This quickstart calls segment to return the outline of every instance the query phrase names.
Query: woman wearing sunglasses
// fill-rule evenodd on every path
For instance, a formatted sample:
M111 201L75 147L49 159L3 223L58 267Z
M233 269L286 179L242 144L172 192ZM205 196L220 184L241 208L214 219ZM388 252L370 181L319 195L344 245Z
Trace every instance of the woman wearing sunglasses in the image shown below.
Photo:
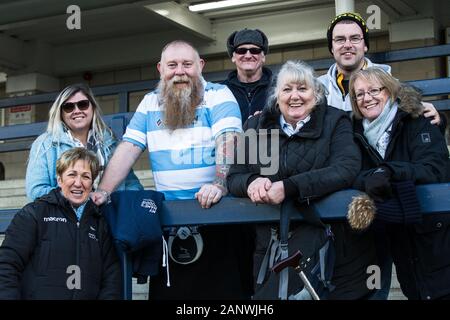
M426 215L422 217L414 185L444 182L448 182L449 155L444 137L437 126L433 125L424 117L420 94L410 87L404 85L382 69L371 67L351 75L349 86L353 112L355 137L362 153L362 169L354 183L355 187L366 192L376 203L376 217L373 226L376 236L378 258L381 269L381 282L383 282L383 267L393 268L388 262L390 254L396 266L397 274L403 293L410 299L450 299L450 215Z
M117 142L111 131L101 118L101 109L96 101L90 88L83 84L75 84L64 88L57 97L49 112L49 119L46 132L41 135L33 142L30 152L26 175L26 188L27 196L32 200L46 194L51 190L57 187L56 166L56 161L63 152L74 147L84 147L96 154L100 164L100 173L95 181L94 186L100 181L102 173L116 146ZM117 190L139 190L144 189L132 170L127 178Z

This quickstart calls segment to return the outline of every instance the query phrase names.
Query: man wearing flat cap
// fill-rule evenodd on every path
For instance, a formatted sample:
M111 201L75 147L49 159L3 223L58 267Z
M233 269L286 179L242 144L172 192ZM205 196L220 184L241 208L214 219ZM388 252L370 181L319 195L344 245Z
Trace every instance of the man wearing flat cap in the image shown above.
M243 30L233 32L228 38L227 43L227 51L232 61L236 65L236 69L228 74L228 78L223 83L231 90L237 101L240 107L242 124L257 111L261 111L265 105L272 77L272 73L270 69L264 67L265 59L269 49L267 37L263 32L257 29L241 29ZM241 270L241 279L242 285L249 298L253 293L254 289L253 270L253 255L255 248L255 242L256 236L254 227L251 225L235 225L235 237L239 237L240 241L242 245L239 251L239 263Z
M257 29L245 29L233 32L228 38L227 43L227 51L232 61L236 66L236 70L229 73L228 78L222 83L229 87L238 102L241 111L242 121L245 122L247 118L263 108L265 104L272 76L272 72L268 68L264 67L265 59L269 49L267 37L263 32Z

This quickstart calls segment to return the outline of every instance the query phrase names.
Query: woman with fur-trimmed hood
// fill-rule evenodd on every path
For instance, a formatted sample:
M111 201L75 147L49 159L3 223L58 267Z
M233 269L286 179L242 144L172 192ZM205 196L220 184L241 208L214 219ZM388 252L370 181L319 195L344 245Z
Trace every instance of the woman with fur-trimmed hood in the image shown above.
M410 299L435 299L450 298L450 215L421 216L419 203L415 193L415 185L422 184L448 182L450 164L448 151L445 139L437 126L431 124L422 114L421 96L414 88L402 84L386 72L378 68L368 68L352 75L349 86L353 112L353 122L355 138L362 152L362 169L354 183L354 187L365 191L375 202L377 214L373 227L379 238L387 242L382 249L388 252L379 252L379 256L391 254L396 266L397 274L403 293Z

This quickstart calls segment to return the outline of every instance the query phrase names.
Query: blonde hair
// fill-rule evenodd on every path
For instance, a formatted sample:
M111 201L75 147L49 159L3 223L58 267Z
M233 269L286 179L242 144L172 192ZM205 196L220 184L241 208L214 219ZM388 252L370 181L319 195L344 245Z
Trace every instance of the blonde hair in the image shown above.
M76 147L66 151L61 154L56 163L56 172L57 176L62 177L63 173L69 168L73 166L78 160L86 161L89 165L91 172L93 182L99 174L100 166L99 162L96 156L93 152L86 149L82 147Z
M283 64L277 76L276 84L273 86L272 91L268 99L268 108L270 108L274 111L279 108L277 101L278 96L283 86L287 83L299 83L304 84L308 87L313 89L315 100L315 106L321 103L325 100L324 87L316 78L313 68L303 61L297 60L290 60Z
M366 69L358 71L351 76L349 84L349 93L352 106L352 110L355 118L358 119L362 119L363 117L357 105L356 97L356 93L354 89L354 85L357 79L361 79L365 80L369 82L377 82L390 94L391 101L395 101L398 97L401 86L400 82L396 79L390 74L382 69L378 67L370 67Z
M75 94L79 92L83 93L90 102L93 108L93 117L91 126L94 136L97 141L103 142L105 130L110 130L108 126L104 122L102 118L102 113L99 105L94 97L91 89L86 85L81 83L79 84L69 85L60 92L53 104L49 112L49 119L46 132L52 135L54 141L59 141L63 131L62 109L62 105Z

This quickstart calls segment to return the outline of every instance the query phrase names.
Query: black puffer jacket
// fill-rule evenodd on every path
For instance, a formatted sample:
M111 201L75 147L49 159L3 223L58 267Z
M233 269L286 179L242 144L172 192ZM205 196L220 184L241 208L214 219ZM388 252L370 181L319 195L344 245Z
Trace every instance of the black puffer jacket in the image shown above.
M422 116L420 97L415 91L408 87L404 87L400 93L399 109L393 121L391 140L387 148L384 160L379 154L367 141L363 132L362 120L354 120L355 138L362 152L362 170L355 181L354 187L364 191L364 181L379 165L383 164L389 167L393 172L392 180L397 181L411 180L417 184L448 182L449 155L445 140L438 126L430 124L430 120ZM402 290L409 299L436 299L450 294L450 214L425 216L423 223L406 226L402 225L384 225L390 241L391 250Z
M223 83L231 90L237 101L239 105L243 122L245 122L248 117L253 114L257 111L261 111L264 107L266 105L268 93L270 86L272 78L272 73L270 69L263 67L263 74L261 78L251 94L247 94L246 88L239 80L237 76L237 71L233 71L229 73L228 77Z
M272 135L271 130L266 133L261 129L278 129L280 133L279 148L272 158L272 162L279 162L279 168L274 174L266 176L272 181L283 181L285 189L286 198L293 198L302 203L319 198L336 191L350 187L360 168L360 153L353 141L353 137L350 120L345 112L323 104L317 106L311 114L311 118L298 133L289 137L282 131L279 123L280 113L264 110L262 114L250 118L244 126L244 130L255 129L260 139L267 135ZM371 234L357 234L352 232L346 222L331 223L335 239L337 257L333 282L337 287L330 298L335 299L359 299L369 292L366 285L367 276L366 271L367 266L376 262L375 251ZM246 150L246 164L236 164L231 167L228 178L228 186L231 193L239 197L247 197L247 189L249 184L261 175L260 169L267 166L262 165L259 159L257 164L250 164L248 156L257 150L250 151L247 143Z
M90 201L86 205L81 221L77 224L76 216L68 201L61 195L59 188L27 205L16 214L6 232L5 239L0 249L0 299L117 299L121 299L121 274L120 265L105 220L99 212L97 207ZM81 274L80 289L69 289L66 283L69 277L75 275L73 271L66 273L70 265L78 266Z

